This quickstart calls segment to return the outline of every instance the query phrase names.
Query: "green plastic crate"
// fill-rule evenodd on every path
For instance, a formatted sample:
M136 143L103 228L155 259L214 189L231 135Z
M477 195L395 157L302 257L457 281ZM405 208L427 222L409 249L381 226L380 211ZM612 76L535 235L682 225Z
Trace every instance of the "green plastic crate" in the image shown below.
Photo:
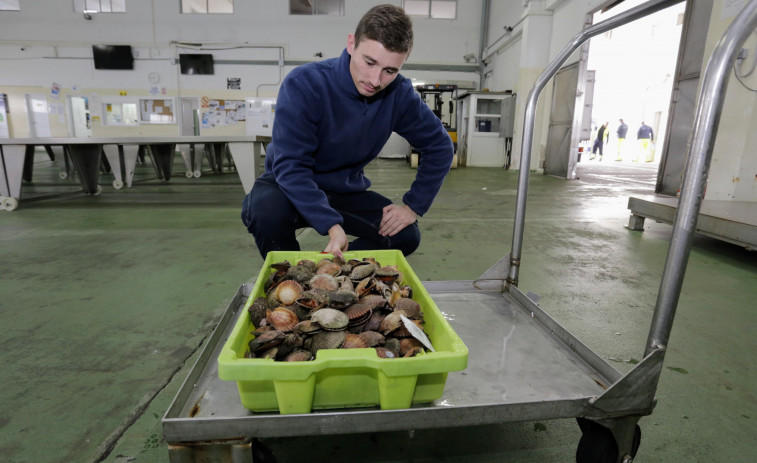
M263 286L271 271L270 264L287 260L293 265L302 259L317 261L331 255L314 252L300 252L284 251L269 252L251 294L218 358L219 379L237 382L242 405L251 411L260 412L278 411L283 414L310 413L312 409L367 407L378 406L382 409L397 409L408 408L414 403L428 403L442 396L448 372L464 370L467 366L468 350L460 338L453 330L399 250L344 252L344 259L373 257L383 265L397 265L403 274L403 283L413 287L413 299L421 305L425 322L424 329L435 350L409 358L379 359L374 349L343 349L319 350L314 360L305 362L276 362L271 359L249 359L244 357L253 329L247 309L257 297L265 295Z

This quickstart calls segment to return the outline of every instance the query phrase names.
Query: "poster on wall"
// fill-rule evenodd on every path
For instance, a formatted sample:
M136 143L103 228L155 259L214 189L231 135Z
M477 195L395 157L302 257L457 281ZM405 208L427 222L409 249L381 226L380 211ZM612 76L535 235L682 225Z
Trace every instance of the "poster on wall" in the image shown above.
M220 127L234 126L241 122L245 121L244 101L240 100L224 100L208 99L206 104L203 100L203 110L201 113L201 128L206 129Z
M272 130L275 113L276 103L276 98L247 98L245 102L246 108L246 135L272 136Z

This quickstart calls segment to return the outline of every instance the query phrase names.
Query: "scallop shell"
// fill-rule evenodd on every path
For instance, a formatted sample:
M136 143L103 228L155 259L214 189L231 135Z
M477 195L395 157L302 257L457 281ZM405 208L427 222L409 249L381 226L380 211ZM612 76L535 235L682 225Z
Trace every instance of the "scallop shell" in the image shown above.
M386 338L385 342L384 347L393 352L397 355L399 355L400 347L400 342L398 339L394 338Z
M301 296L297 299L296 304L311 311L319 309L329 303L329 299L327 293L322 290L315 290L311 289L302 293Z
M339 285L338 280L333 275L327 274L316 274L310 279L308 283L310 290L319 290L332 291L338 289Z
M396 353L390 350L383 347L376 347L375 349L379 358L396 358L398 357Z
M399 268L395 265L391 265L389 266L385 266L377 269L375 273L375 278L386 283L393 283L400 279L401 275Z
M289 280L283 282L276 287L275 294L276 299L284 305L293 305L303 292L303 287L297 282L293 280Z
M295 349L302 347L304 340L299 334L295 333L290 333L285 336L282 343L277 346L278 350L277 359L281 359L287 355Z
M373 276L376 270L376 266L368 262L362 262L358 264L353 266L352 270L349 276L351 280L356 281L360 281L366 278Z
M349 325L355 325L367 322L370 318L372 314L372 310L370 305L357 303L349 306L344 309L344 313L348 316L349 320Z
M379 331L381 323L386 315L378 311L374 310L371 317L364 328L364 331Z
M261 335L256 337L249 342L249 347L252 352L255 353L263 352L283 342L285 335L282 331L274 331L265 332Z
M373 347L381 345L385 343L385 337L381 334L375 331L364 331L358 335L365 340L369 347Z
M292 330L296 333L301 333L305 335L312 334L323 330L321 326L316 322L312 320L303 320L296 325Z
M305 265L298 265L290 268L287 272L287 276L292 279L293 279L302 284L304 284L310 280L315 274L315 264L313 263L312 267Z
M314 356L312 352L304 349L295 349L283 358L283 361L291 362L294 361L307 361L312 360Z
M309 348L312 353L315 354L322 349L335 349L340 348L346 339L347 333L343 331L324 331L315 334L310 339Z
M344 313L338 310L330 308L323 308L316 311L311 314L311 320L317 323L322 327L327 330L333 331L338 330L342 330L346 328L349 322L348 316Z
M408 357L412 357L422 352L425 352L424 348L422 346L418 347L415 347L409 350L404 354L401 356L406 358Z
M411 319L418 319L422 318L422 313L421 308L419 303L411 299L402 297L396 301L395 306L395 310L402 310L406 312L406 316Z
M412 338L408 338L400 339L399 342L400 347L399 352L401 356L407 356L406 354L410 351L418 347L422 348L423 345L418 339L410 337Z
M355 287L355 291L359 297L363 297L369 294L375 287L376 280L370 277L369 277L360 281Z
M266 324L258 327L251 333L255 336L259 336L266 332L276 330L271 326Z
M266 298L262 297L257 297L253 302L248 309L248 311L250 314L250 320L253 326L258 327L262 319L265 318L268 307L267 303Z
M342 309L357 302L358 300L357 294L352 291L339 289L339 290L329 292L328 295L331 307L338 309Z
M284 332L291 332L299 320L297 316L293 311L283 307L279 307L272 311L269 311L266 318L275 329Z
M397 310L387 315L382 321L379 327L379 332L385 335L394 331L398 329L403 323L399 315L403 315L407 316L403 310Z
M291 265L287 260L284 260L284 261L276 263L271 264L271 267L277 271L278 272L287 272Z
M365 348L370 347L367 341L362 337L356 334L347 334L342 346L342 348Z
M361 297L358 302L367 304L371 305L372 309L376 310L385 307L386 303L386 299L379 295L372 294Z
M333 276L338 276L341 272L341 265L337 264L337 263L327 259L325 259L318 263L320 264L315 274L329 274Z
M270 359L275 360L276 356L278 355L279 349L278 347L274 347L270 349L269 349L257 356L257 358L259 358Z

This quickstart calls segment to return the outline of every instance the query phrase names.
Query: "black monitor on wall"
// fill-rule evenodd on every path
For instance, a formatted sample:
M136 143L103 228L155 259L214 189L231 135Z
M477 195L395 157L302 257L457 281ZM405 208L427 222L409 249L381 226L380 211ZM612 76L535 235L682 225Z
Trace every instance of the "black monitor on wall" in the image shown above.
M134 60L131 46L127 45L92 45L95 69L108 70L130 70L134 69Z
M180 54L180 66L182 74L199 75L205 74L206 75L210 75L214 74L214 63L212 54Z

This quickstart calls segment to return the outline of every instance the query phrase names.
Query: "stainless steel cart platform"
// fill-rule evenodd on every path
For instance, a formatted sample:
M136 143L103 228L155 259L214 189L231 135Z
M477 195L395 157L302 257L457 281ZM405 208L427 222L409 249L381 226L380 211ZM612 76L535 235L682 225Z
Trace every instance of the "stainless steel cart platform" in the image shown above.
M751 0L734 20L716 46L704 72L681 191L655 308L642 360L623 376L549 317L535 302L536 297L524 294L517 288L523 240L529 169L520 168L511 251L476 281L427 282L423 284L469 350L468 369L448 375L444 395L431 404L399 410L358 409L321 411L300 415L259 414L242 409L234 384L218 380L216 358L251 288L241 287L163 419L163 428L172 462L193 462L195 451L219 448L215 460L250 462L254 456L250 449L255 438L422 429L576 417L583 433L576 454L577 463L628 463L633 460L640 441L639 418L651 413L694 236L729 73L744 42L757 26L757 0ZM652 0L587 28L568 44L538 78L526 101L520 166L530 166L536 106L540 92L571 55L589 38L672 5L681 0Z
M462 372L453 372L448 375L444 395L433 403L402 410L383 411L376 408L319 411L301 415L280 415L276 413L253 413L242 407L235 382L218 379L217 357L249 295L253 285L243 285L236 294L163 419L164 435L173 453L190 452L191 447L221 443L230 447L234 442L243 446L253 438L421 429L494 423L602 415L616 407L614 403L594 403L622 375L557 324L516 287L503 294L501 283L494 280L424 282L424 286L469 350L468 368ZM649 414L650 408L629 409L627 405L636 402L625 396L620 413ZM634 369L645 370L648 366L643 362Z

